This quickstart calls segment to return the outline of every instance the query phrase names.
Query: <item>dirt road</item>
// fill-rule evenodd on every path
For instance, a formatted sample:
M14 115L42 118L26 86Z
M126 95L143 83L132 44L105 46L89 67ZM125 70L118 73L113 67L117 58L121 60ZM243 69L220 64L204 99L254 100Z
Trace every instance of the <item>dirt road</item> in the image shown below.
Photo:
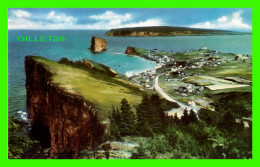
M170 109L172 110L167 111L168 115L175 115L173 114L177 113L177 116L180 117L182 116L184 110L187 109L188 109L189 112L191 109L196 113L198 112L199 108L187 105L174 99L167 94L159 85L159 76L161 75L157 75L155 79L154 88L158 93L160 95L167 100L179 104L180 107L176 109L177 108Z

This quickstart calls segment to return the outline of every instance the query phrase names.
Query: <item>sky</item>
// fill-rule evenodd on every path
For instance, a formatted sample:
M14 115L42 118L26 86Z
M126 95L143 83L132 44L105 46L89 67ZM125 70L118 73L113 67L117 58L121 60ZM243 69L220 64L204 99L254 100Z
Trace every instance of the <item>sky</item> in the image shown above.
M18 8L9 8L8 13L8 29L19 29L42 30L107 30L115 28L133 27L156 26L169 26L188 27L195 28L216 29L236 31L251 32L252 30L252 8Z

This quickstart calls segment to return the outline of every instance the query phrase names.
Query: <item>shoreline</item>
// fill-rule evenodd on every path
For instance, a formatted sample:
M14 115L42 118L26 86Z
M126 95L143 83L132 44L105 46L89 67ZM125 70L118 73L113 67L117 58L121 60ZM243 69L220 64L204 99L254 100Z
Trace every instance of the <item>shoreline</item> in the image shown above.
M152 68L153 69L149 68L135 72L130 71L124 72L126 73L122 75L124 75L128 78L131 78L132 76L139 75L142 73L149 71L156 71L156 70L159 66L157 62L153 60L149 59L146 59L146 58L139 55L129 55L125 54L123 55L134 57L136 57L148 62L153 64L154 65L156 66ZM127 73L130 73L130 75L125 74Z

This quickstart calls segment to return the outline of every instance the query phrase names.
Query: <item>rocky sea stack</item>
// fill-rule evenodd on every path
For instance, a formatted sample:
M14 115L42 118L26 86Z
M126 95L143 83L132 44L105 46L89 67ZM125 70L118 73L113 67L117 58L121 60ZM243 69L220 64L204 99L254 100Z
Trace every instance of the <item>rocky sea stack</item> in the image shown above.
M139 53L137 53L134 47L128 46L125 52L125 54L132 55L139 55Z
M104 51L106 50L106 40L95 36L93 36L91 42L91 48L90 48L93 53Z

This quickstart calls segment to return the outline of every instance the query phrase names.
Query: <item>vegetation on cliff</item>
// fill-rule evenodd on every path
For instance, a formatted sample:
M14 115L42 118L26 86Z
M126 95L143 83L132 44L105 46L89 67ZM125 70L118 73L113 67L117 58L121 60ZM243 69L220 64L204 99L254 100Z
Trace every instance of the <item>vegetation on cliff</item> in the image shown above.
M252 158L252 122L248 127L243 124L242 120L238 121L236 118L240 117L242 113L246 117L250 116L252 110L245 105L239 103L241 100L241 93L236 95L224 97L218 100L213 104L218 108L218 112L205 111L204 109L198 118L194 112L184 112L181 118L176 117L178 116L169 117L162 114L165 109L173 107L172 104L167 104L156 95L148 96L143 96L142 102L137 106L136 113L131 112L132 108L128 103L127 99L123 99L119 105L112 110L110 117L110 135L107 142L105 143L95 151L85 150L81 152L81 158L100 159L128 158L135 159L248 159ZM126 117L131 119L124 122ZM239 112L244 110L248 112Z
M38 143L38 141L34 140L29 137L28 130L28 124L24 123L26 122L21 121L14 117L10 118L9 117L8 124L8 158L11 159L17 159L29 157L28 155L30 151L30 155L36 152L32 151L32 148L36 147Z
M95 105L95 107L101 112L98 112L98 117L102 120L107 119L109 115L107 111L108 109L112 110L111 106L120 103L122 98L127 98L131 105L135 106L141 101L141 97L144 92L140 88L140 87L126 80L121 76L116 74L109 68L96 62L90 61L95 67L92 69L87 66L82 62L74 62L70 61L65 58L61 59L60 62L57 62L41 57L32 56L31 58L40 63L52 73L51 82L59 87L65 91L73 94L82 96L85 100Z
M164 109L165 106L157 95L150 96L144 96L142 102L138 105L136 114L132 113L131 117L135 124L130 124L123 129L129 128L133 131L127 134L121 133L120 128L122 124L123 111L119 110L113 110L111 117L111 126L116 127L111 129L111 136L110 140L114 140L132 143L137 143L140 145L133 150L131 158L136 159L152 159L156 158L169 159L201 159L205 158L216 159L221 159L252 158L252 124L250 123L248 127L244 126L243 122L235 120L242 115L246 117L250 116L252 114L247 106L239 103L242 95L237 94L232 97L224 97L213 104L218 108L218 112L208 112L208 115L201 115L199 120L194 112L184 112L181 118L176 117L168 117L163 114ZM127 102L124 98L121 103L121 107ZM110 150L112 156L113 150ZM245 110L248 112L241 112Z
M110 134L109 138L115 140L119 139L123 136L135 135L140 136L144 136L149 137L156 133L162 133L165 127L167 127L170 118L166 116L164 112L173 108L178 108L179 106L178 104L170 102L164 99L160 99L157 94L154 94L149 97L148 95L144 95L141 103L137 107L134 113L132 108L128 103L127 99L123 98L119 107L113 107L110 117L110 121L111 121L110 125L111 129L110 130Z

